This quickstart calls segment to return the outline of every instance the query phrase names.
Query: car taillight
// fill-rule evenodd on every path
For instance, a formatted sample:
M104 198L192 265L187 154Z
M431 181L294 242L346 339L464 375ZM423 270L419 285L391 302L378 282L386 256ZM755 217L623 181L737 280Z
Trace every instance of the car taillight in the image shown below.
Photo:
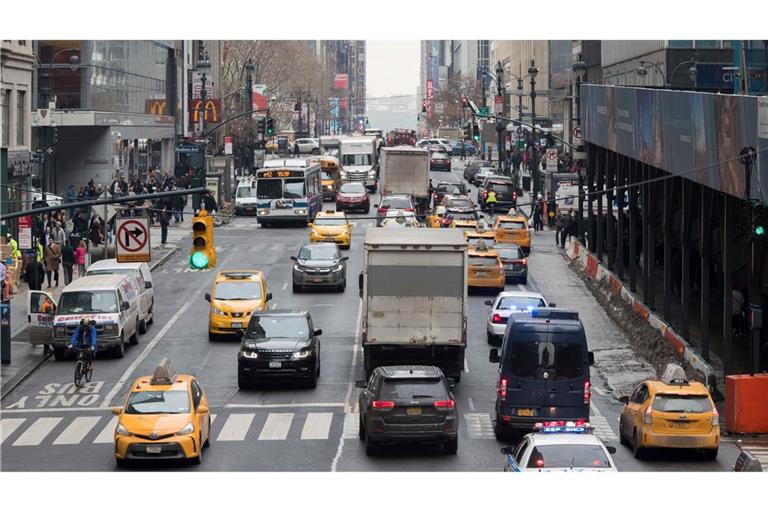
M505 319L503 318L497 313L498 314L494 314L492 318L492 323L498 324L505 323Z
M507 379L503 376L499 381L497 392L499 396L499 397L503 402L506 398L507 392Z
M651 424L652 422L652 407L653 406L649 405L644 412L644 423L647 424Z
M381 213L383 213L387 211L389 207L387 206L381 206L378 208L378 212Z
M513 192L512 195L513 200L516 200L517 198L517 193L515 192Z
M405 209L403 210L405 211L410 212L414 212L416 211L412 208L407 208Z
M527 266L527 258L526 260L525 258L521 260L521 263L526 266Z
M719 413L713 403L713 409L712 426L718 426L719 424Z
M437 400L439 401L435 401L433 405L437 409L443 410L447 410L454 409L455 407L455 401L453 400Z
M373 401L372 404L373 409L382 410L388 410L394 408L395 404L394 401Z
M487 191L483 191L482 195L485 199L488 195L488 192Z
M587 380L584 384L584 404L589 404L591 396L591 383Z
M535 463L536 465L536 467L544 467L544 460L540 458L537 458Z

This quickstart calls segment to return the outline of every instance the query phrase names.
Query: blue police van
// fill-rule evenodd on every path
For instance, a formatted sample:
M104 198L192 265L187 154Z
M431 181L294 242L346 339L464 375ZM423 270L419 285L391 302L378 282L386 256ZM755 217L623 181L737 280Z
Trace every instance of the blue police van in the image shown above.
M528 313L510 315L500 349L491 349L489 360L499 365L494 424L494 432L497 439L502 440L531 431L536 423L547 421L589 421L591 389L590 376L590 367L594 362L594 355L588 349L585 331L577 312L556 308L540 308Z

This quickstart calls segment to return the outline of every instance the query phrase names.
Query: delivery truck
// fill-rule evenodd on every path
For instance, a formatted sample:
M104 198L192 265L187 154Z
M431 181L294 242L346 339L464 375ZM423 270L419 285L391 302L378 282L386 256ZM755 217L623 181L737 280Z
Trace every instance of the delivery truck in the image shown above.
M381 167L382 171L381 184L383 196L394 194L407 194L412 196L417 207L417 213L422 216L429 207L429 150L408 146L382 147L381 156Z

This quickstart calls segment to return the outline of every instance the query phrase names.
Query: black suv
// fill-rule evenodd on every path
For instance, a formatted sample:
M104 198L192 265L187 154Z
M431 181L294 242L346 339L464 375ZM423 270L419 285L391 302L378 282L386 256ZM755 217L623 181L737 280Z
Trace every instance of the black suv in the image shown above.
M358 398L360 414L359 439L365 442L366 455L377 454L382 444L408 442L431 443L441 443L445 453L456 454L458 446L459 417L449 383L440 369L432 366L384 366L375 368L368 380L356 381L356 386L362 389Z
M434 189L432 198L434 205L439 205L444 197L447 195L466 195L468 192L466 184L462 182L440 181Z
M243 335L238 356L238 386L243 389L249 384L266 378L285 379L293 380L305 384L310 388L315 388L320 374L320 341L318 337L322 334L322 329L315 329L310 313L303 311L286 311L273 310L262 312L253 312L248 327Z
M485 208L485 203L489 191L492 190L496 193L496 206L501 207L516 208L517 202L517 190L514 182L511 178L503 177L489 177L484 179L483 183L478 185L477 196L477 203Z

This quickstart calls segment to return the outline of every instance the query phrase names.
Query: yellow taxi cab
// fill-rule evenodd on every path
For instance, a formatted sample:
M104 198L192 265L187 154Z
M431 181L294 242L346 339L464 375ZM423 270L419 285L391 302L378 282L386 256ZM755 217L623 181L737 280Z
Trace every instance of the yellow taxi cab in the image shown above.
M486 229L482 223L473 230L464 230L464 236L469 246L476 246L480 240L485 241L485 245L489 248L495 243L496 234L493 230Z
M486 245L486 241L482 240L475 246L470 245L468 249L468 287L494 288L500 292L504 290L505 282L505 276L501 260L497 252L489 249L490 244Z
M447 209L441 205L436 205L432 210L430 214L426 216L425 221L425 226L431 228L454 227L454 222L452 221L448 224L444 222Z
M324 212L318 212L313 222L309 224L310 229L309 242L333 242L341 246L342 249L349 249L351 243L352 227L348 220L346 213L331 210Z
M530 255L531 245L531 236L528 228L526 216L518 215L502 215L497 217L494 225L496 240L499 243L513 243L519 246L523 250L526 255Z
M202 462L203 448L209 445L211 420L207 397L196 378L191 375L176 374L168 358L164 358L151 376L143 376L135 380L122 407L112 407L112 413L119 416L114 435L115 462L120 465L132 460L175 459L192 459L197 463Z
M272 140L266 142L265 145L265 149L268 151L273 152L278 151L279 147L278 143L276 139L272 139Z
M253 270L222 270L214 277L210 293L205 294L206 301L210 302L209 321L209 340L213 341L217 336L227 334L235 334L247 328L252 312L265 309L268 301L272 299L272 294L267 292L265 275L261 271Z
M682 379L673 379L667 383L657 380L647 380L638 385L630 396L624 396L619 399L624 405L620 416L619 433L621 443L631 446L635 458L641 458L647 448L670 448L701 449L708 459L716 459L720 440L719 415L707 388L701 383Z

